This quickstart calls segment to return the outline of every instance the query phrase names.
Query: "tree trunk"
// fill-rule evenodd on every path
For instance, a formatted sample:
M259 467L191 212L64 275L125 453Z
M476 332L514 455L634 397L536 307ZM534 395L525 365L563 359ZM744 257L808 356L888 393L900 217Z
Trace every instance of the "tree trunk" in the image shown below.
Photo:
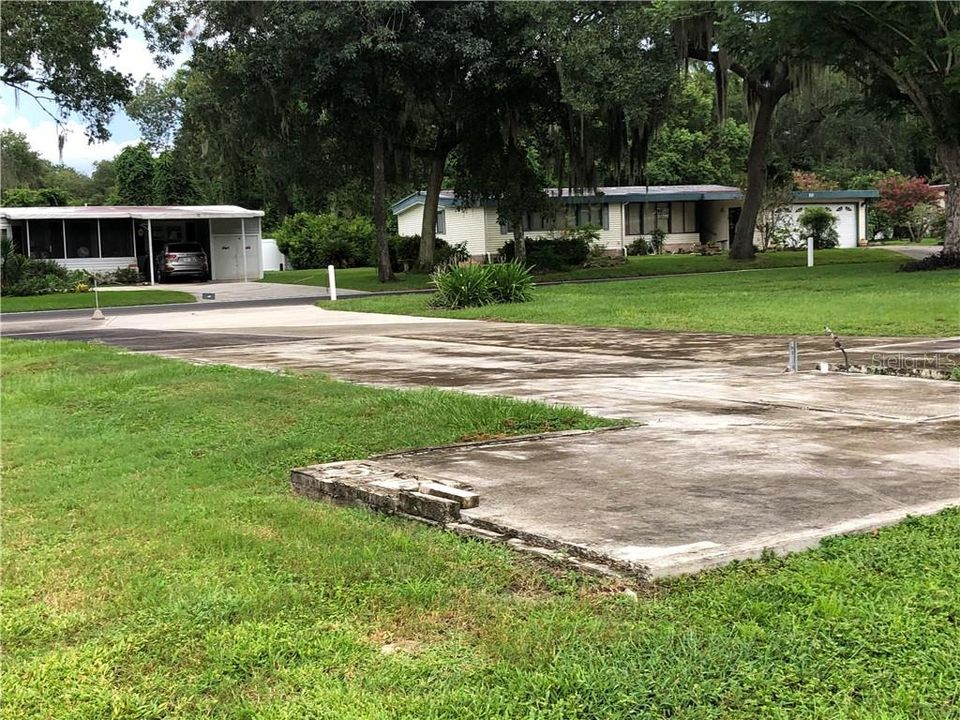
M512 220L514 244L515 253L513 258L519 263L526 265L526 254L525 239L522 224L522 215Z
M767 173L766 156L774 110L782 95L768 90L761 95L752 131L752 136L747 161L747 181L743 204L730 249L730 257L734 259L752 259L755 253L754 238L757 218L761 207L766 186Z
M960 143L942 143L938 146L937 153L948 183L945 206L946 222L946 229L944 245L944 254L960 255Z
M439 201L447 155L445 150L437 148L431 156L430 161L428 182L424 204L420 246L416 265L416 269L421 272L429 272L433 270L436 239L436 224Z
M378 252L378 278L380 282L386 282L394 279L390 257L386 225L386 200L384 154L384 139L382 131L378 129L374 134L372 151L373 159L373 214Z

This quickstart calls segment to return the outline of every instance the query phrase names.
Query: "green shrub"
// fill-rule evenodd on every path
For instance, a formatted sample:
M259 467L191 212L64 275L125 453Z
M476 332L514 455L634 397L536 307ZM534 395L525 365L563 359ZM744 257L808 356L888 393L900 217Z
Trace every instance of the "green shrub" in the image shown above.
M415 265L418 259L421 240L421 236L418 234L409 236L394 236L390 241L392 259L395 271L402 271ZM437 267L466 261L471 259L465 243L452 245L440 238L435 238L434 263ZM376 265L377 253L375 240L371 245L369 253L369 265Z
M275 233L279 250L289 259L294 269L320 268L332 264L339 267L352 267L366 262L369 249L375 241L374 226L368 218L358 217L348 220L331 213L324 214L299 213L287 217Z
M799 236L801 242L805 244L808 238L812 238L815 249L835 248L838 244L838 234L836 229L837 219L835 215L827 209L822 207L807 207L801 214L799 220L800 231Z
M545 273L565 270L582 266L589 256L591 245L599 241L599 228L592 226L586 226L579 228L567 229L536 239L526 239L526 258L535 273ZM514 240L510 240L499 251L501 258L510 262L516 258L516 246Z
M484 265L475 264L451 265L438 270L433 274L432 283L436 288L436 292L429 303L431 307L455 309L493 304L526 302L532 298L533 279L529 269L514 261Z
M630 256L640 256L649 254L650 250L648 242L644 237L638 237L627 246L627 251Z
M488 265L466 264L449 266L434 272L431 282L437 289L429 304L433 307L455 309L485 305L493 302L492 283Z
M660 227L655 227L651 233L650 242L652 248L655 254L662 254L666 236L666 232Z
M517 303L529 301L532 297L533 279L530 269L515 261L503 263L496 263L484 266L477 266L486 268L490 283L490 291L493 303Z

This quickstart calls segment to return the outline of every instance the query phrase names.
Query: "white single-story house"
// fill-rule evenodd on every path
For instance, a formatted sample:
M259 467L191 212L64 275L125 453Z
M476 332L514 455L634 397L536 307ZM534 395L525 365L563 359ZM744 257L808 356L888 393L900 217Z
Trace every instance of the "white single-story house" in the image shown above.
M0 231L11 239L17 251L29 257L51 259L69 268L103 272L130 267L139 267L153 285L155 281L154 262L146 262L167 242L197 242L207 252L211 280L252 280L262 278L261 219L263 212L235 206L116 206L0 207Z
M563 209L550 217L528 212L524 225L525 236L533 238L545 235L555 227L600 226L600 243L612 252L621 252L639 237L649 238L654 228L661 227L665 233L664 251L691 250L703 243L712 243L725 250L733 234L742 203L742 192L738 187L715 185L683 185L679 186L634 186L600 187L595 191L576 194L558 194L556 190L547 191ZM495 201L469 206L462 205L451 191L443 191L439 200L437 235L452 244L465 243L471 256L478 259L491 258L512 236L512 228L499 222ZM805 207L825 206L838 216L839 247L855 247L867 234L865 202L879 196L876 190L841 190L837 191L794 192L792 204L782 210L787 222L793 224ZM421 232L425 192L417 192L392 205L400 235L415 235Z

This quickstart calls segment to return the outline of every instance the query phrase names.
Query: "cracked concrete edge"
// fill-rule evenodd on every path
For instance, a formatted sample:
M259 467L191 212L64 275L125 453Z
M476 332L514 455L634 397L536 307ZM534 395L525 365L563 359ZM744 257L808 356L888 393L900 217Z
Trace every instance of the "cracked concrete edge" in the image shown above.
M438 451L454 450L477 447L491 447L539 440L590 435L618 431L642 427L647 424L643 422L618 421L618 424L604 427L585 430L571 430L537 433L455 443L389 452L370 456L369 460L376 461L410 457Z
M421 482L421 477L374 462L346 461L295 468L290 471L291 493L309 500L325 502L340 506L354 507L415 521L471 539L501 544L532 558L593 575L632 579L640 584L650 580L647 566L616 559L585 547L462 514L460 503L446 498L424 494L406 485ZM360 472L351 476L351 469ZM346 475L336 476L344 470Z

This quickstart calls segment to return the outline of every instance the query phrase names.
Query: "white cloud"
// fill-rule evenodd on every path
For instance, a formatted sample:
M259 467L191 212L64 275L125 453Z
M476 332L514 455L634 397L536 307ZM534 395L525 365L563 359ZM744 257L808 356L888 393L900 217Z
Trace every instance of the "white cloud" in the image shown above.
M137 139L120 142L113 140L93 144L89 144L85 135L83 125L73 120L66 122L66 137L63 150L63 163L86 173L90 173L96 161L111 159L127 145L136 144ZM22 114L10 120L4 119L2 123L4 127L25 135L31 147L45 159L56 164L60 164L60 155L58 149L58 135L55 123L51 120L44 120L33 122Z

